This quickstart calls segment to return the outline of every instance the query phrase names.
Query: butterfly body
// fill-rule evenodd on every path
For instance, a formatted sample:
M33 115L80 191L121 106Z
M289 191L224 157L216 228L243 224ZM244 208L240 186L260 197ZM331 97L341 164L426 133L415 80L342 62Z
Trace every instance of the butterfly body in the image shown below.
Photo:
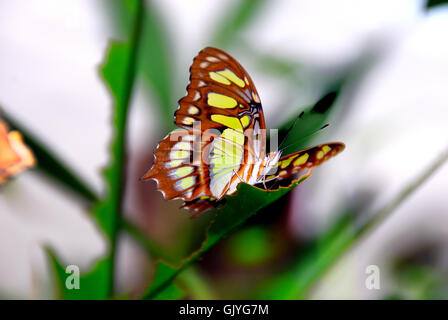
M224 196L235 193L239 183L256 184L286 179L322 163L342 150L344 145L340 143L324 144L282 157L280 151L266 153L266 127L260 99L251 78L238 62L222 50L208 47L204 49L196 56L190 69L190 80L186 96L179 100L179 106L175 114L175 124L180 128L167 135L156 147L154 165L142 179L154 179L165 199L184 199L184 207L198 214L206 210L216 207Z

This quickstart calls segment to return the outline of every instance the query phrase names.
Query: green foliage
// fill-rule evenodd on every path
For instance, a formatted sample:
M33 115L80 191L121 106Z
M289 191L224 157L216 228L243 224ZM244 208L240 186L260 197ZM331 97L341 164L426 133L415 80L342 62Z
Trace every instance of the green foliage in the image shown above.
M448 161L448 148L441 156L436 159L426 168L412 181L406 185L396 196L380 210L372 215L367 220L359 221L354 219L360 213L349 213L343 216L341 220L334 225L327 234L322 236L316 244L310 247L306 254L302 256L287 270L273 279L262 289L260 298L269 299L298 299L305 298L308 291L325 273L326 271L338 261L341 256L358 243L370 231L376 227L387 218L424 183L444 164Z
M211 287L199 269L193 266L192 265L180 274L178 278L179 286L186 289L184 290L189 293L187 299L208 300L217 299Z
M83 285L80 290L63 290L62 295L66 298L89 299L103 299L112 297L114 289L114 277L115 247L121 221L122 200L123 194L125 162L126 127L127 119L136 71L137 60L144 15L143 1L135 1L133 9L135 16L134 24L127 42L112 42L109 47L104 64L101 68L101 74L111 93L114 102L113 115L113 125L114 131L110 150L111 154L110 165L103 171L107 190L103 198L97 202L92 211L109 242L110 252L90 273L83 276L82 281ZM61 271L56 274L61 275Z
M232 259L239 264L247 266L258 265L269 259L273 256L275 248L272 241L270 231L269 229L259 226L255 226L240 231L231 238L228 245L229 252Z
M443 5L444 5L448 4L448 1L446 0L427 0L426 3L426 7L427 9L431 9L438 6Z
M447 299L444 296L443 284L446 283L446 277L440 271L433 267L415 263L412 263L401 266L400 271L396 274L398 282L399 290L406 299L419 300L424 300Z
M146 84L151 92L156 97L156 106L163 121L164 129L173 128L173 119L172 114L175 105L173 97L173 88L175 87L173 69L173 59L172 52L169 41L170 37L162 17L158 13L154 3L150 2L144 6L145 14L145 23L142 27L141 46L141 51L138 62L139 66L138 71L142 74ZM119 23L120 30L127 34L132 26L133 16L132 2L128 1L109 1L105 3L113 15Z
M152 299L159 294L168 288L177 275L195 261L212 247L246 221L250 217L257 213L261 209L272 203L286 194L303 181L301 180L296 182L288 188L281 188L276 191L265 191L246 184L240 184L236 195L230 196L226 196L226 205L215 213L216 217L209 228L207 232L206 238L202 244L201 248L186 259L182 263L179 267L172 267L162 263L158 264L156 276L154 281L143 297L145 299Z

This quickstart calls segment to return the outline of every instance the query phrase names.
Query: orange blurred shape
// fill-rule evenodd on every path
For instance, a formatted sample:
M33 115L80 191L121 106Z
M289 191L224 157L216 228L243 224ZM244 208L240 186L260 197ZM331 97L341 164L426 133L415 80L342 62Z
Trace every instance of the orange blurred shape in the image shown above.
M0 120L0 184L6 182L9 178L34 165L35 161L34 157L31 151L23 142L22 136L19 132L15 131L8 132L8 128L6 124Z

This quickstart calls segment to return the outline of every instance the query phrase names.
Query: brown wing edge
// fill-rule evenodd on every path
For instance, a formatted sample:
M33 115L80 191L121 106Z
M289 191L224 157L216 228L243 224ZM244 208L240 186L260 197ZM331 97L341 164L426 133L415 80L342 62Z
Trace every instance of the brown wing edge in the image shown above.
M178 130L180 131L173 131L160 141L154 153L154 161L152 167L140 179L141 181L154 180L157 185L157 190L161 192L165 200L180 199L187 201L191 201L198 197L207 195L210 193L207 189L207 185L203 183L204 177L208 173L201 171L207 169L192 164L192 151L190 151L190 159L186 162L181 162L178 166L167 168L166 163L172 160L169 155L172 150L173 152L173 146L185 135L192 135L192 131ZM184 190L179 191L174 188L174 184L178 181L189 177L195 177L195 183L190 187ZM193 168L193 171L189 174L180 178L171 178L169 175L169 171L189 166ZM178 138L171 138L174 134L179 135ZM194 150L192 146L190 150Z

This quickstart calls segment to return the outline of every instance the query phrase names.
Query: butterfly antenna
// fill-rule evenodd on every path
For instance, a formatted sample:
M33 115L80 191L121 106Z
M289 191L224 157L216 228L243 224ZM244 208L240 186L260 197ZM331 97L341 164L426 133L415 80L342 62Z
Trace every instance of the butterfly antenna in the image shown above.
M309 134L302 137L298 140L297 141L286 146L282 148L281 149L279 145L279 151L282 151L289 147L302 142L303 140L308 138L316 134L322 130L328 127L330 125L327 123L315 131ZM285 141L282 141L282 145L283 143Z
M290 126L287 130L285 136L284 136L282 141L278 149L280 150L283 144L287 139L292 130L295 126L298 120L302 118L304 114L304 112L303 110Z

